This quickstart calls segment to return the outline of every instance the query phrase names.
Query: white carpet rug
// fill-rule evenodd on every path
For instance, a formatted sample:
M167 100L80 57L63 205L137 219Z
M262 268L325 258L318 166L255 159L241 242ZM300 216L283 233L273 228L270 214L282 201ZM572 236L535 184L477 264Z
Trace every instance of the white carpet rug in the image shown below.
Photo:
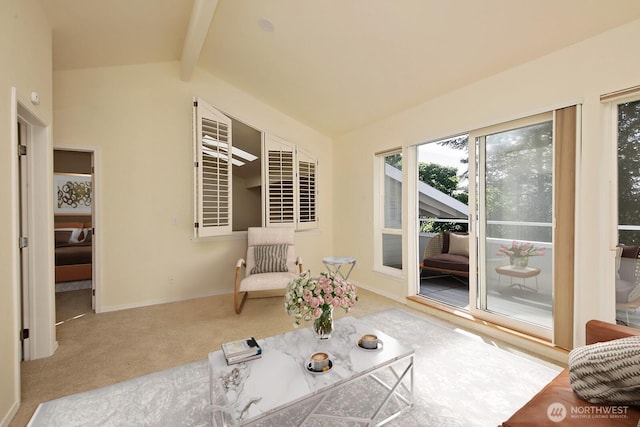
M496 426L506 419L555 376L562 369L505 351L483 342L478 336L444 326L425 317L412 314L399 309L394 309L362 317L364 321L414 348L416 352L415 371L415 407L387 425L394 426L465 426ZM29 426L211 426L211 415L208 406L209 383L207 362L203 360L94 390L46 402L40 405L31 420ZM361 399L363 389L377 394L372 381L362 381L340 390L332 404L332 409L348 414L366 412L373 398ZM267 425L279 426L283 419L271 419ZM341 421L335 421L334 426L354 425ZM320 425L311 421L307 426Z

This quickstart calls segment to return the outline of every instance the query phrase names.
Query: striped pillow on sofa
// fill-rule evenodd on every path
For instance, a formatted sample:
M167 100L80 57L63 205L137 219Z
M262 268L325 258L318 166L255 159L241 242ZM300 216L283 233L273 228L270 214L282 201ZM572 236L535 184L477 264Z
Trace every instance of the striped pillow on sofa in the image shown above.
M569 355L569 366L571 387L580 398L591 403L626 405L640 405L640 335L584 346L573 349Z

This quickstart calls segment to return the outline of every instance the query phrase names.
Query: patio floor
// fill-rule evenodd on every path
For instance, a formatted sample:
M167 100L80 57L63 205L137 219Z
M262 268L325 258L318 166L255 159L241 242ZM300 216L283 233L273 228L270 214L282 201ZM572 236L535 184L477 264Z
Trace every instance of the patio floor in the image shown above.
M521 321L548 328L552 328L552 301L551 296L527 290L516 286L490 290L487 296L487 307L488 311L508 316ZM469 289L466 277L458 276L426 276L421 278L419 295L460 309L469 310Z

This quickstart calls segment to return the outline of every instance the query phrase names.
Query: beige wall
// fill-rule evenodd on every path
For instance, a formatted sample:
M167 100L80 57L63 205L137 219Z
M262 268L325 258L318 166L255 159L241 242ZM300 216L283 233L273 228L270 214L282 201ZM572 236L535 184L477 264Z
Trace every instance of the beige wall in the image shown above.
M296 233L297 252L303 257L304 266L317 273L322 269L321 258L332 253L332 198L325 195L332 186L332 140L301 124L207 73L197 71L190 83L179 80L179 63L172 63L54 72L55 99L54 104L55 134L54 146L96 148L96 244L100 254L98 276L98 309L103 311L232 291L236 260L246 254L246 236L223 237L200 241L192 240L193 209L192 96L197 95L223 111L260 130L274 133L316 154L320 160L320 191L327 190L321 197L319 230Z
M0 245L6 249L0 260L0 365L0 426L8 421L19 404L18 320L16 226L15 158L11 130L11 87L16 87L18 99L47 125L55 119L55 146L96 150L97 244L100 251L99 310L109 310L231 291L235 261L245 253L245 239L237 236L197 242L192 241L192 182L191 97L197 95L258 129L276 133L319 156L320 230L297 234L298 251L312 272L323 270L319 259L334 252L359 258L352 279L401 300L409 291L408 279L394 279L373 272L373 156L376 151L415 144L577 102L583 102L583 137L579 160L579 170L576 260L576 337L581 340L583 322L592 317L613 320L613 254L608 250L610 217L607 179L614 160L611 150L602 143L600 94L640 84L640 58L635 54L635 42L640 36L640 20L452 93L339 138L335 142L207 73L197 71L191 82L180 82L178 63L168 63L57 72L51 82L51 31L37 0L7 0L0 3L0 174L0 196L9 203L0 204ZM43 104L34 107L29 101L29 93L38 90ZM52 86L56 96L52 107Z
M613 252L609 250L611 217L608 181L611 166L615 160L615 151L603 144L602 107L598 98L602 94L640 84L640 58L635 53L640 35L640 20L597 37L479 82L341 137L335 141L334 166L335 247L342 252L356 255L359 259L360 279L373 289L401 299L415 288L407 279L395 279L373 272L373 219L370 213L373 205L373 160L375 152L398 146L405 147L465 132L488 125L579 102L583 103L582 146L579 150L578 166L577 235L575 255L576 259L576 285L575 336L579 343L583 338L583 323L589 319L596 318L612 321L614 316ZM405 235L406 246L414 243ZM357 164L360 173L353 173L353 167ZM416 260L408 267L416 269Z
M0 259L0 342L0 425L6 425L17 409L20 399L19 370L19 343L18 339L19 319L18 297L17 240L16 171L15 148L11 132L13 125L12 115L11 88L15 86L18 99L45 123L50 123L52 115L51 50L50 28L39 2L35 0L7 0L0 2L0 196L3 201L0 205L0 245L3 255ZM42 104L34 107L29 101L31 91L39 91Z

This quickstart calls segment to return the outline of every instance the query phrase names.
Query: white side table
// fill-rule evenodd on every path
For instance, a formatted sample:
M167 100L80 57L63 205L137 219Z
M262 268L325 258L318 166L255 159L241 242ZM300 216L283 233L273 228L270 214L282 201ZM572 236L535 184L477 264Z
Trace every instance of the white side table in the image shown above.
M341 277L345 280L347 280L354 267L356 263L356 259L352 257L342 256L331 256L329 257L325 257L322 261L325 266L329 272L335 276L339 275ZM344 274L340 271L342 267L347 265L350 266L346 274Z
M498 290L500 290L500 278L502 274L510 277L510 287L519 286L521 290L527 290L535 292L538 292L538 280L537 276L542 272L539 268L533 267L515 268L509 265L495 267L495 269L498 274ZM535 278L535 288L526 285L526 278ZM513 283L513 277L522 279L522 283Z

